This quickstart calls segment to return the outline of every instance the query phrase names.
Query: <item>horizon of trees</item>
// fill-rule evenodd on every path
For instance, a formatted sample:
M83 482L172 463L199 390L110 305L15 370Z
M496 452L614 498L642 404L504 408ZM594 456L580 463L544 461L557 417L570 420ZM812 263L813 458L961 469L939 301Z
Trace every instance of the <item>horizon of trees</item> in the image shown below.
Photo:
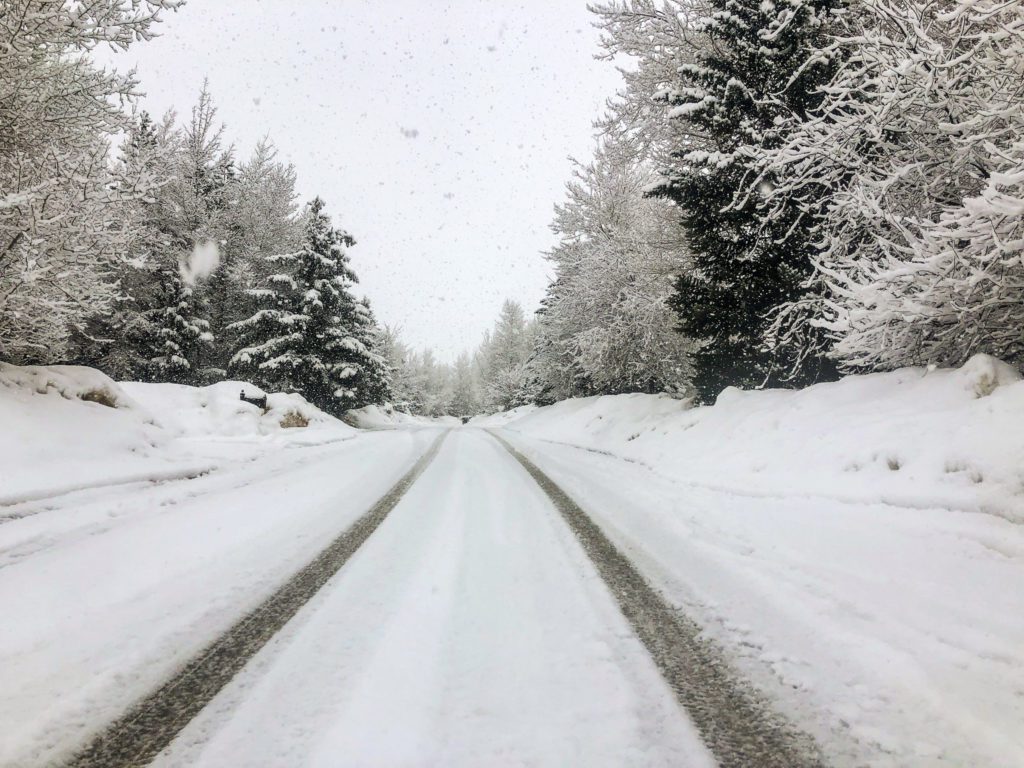
M123 47L148 39L161 13L177 8L178 0L141 0L135 12L112 0L98 0L69 22L60 0L14 0L32 23L0 30L0 214L0 358L16 361L76 360L125 378L203 383L242 374L271 387L302 387L333 410L389 399L411 413L463 415L585 395L663 392L711 404L724 388L797 387L847 374L916 366L955 366L982 351L1020 366L1024 357L1024 0L602 0L590 8L602 35L600 56L621 67L622 85L598 118L594 157L575 166L551 225L558 241L547 255L554 277L534 319L508 301L478 349L448 365L404 345L396 329L379 327L366 300L356 297L348 249L355 241L326 218L321 200L301 209L294 193L295 169L278 161L269 140L239 161L205 87L187 121L126 113L138 85L131 76L93 68L87 52L101 42Z

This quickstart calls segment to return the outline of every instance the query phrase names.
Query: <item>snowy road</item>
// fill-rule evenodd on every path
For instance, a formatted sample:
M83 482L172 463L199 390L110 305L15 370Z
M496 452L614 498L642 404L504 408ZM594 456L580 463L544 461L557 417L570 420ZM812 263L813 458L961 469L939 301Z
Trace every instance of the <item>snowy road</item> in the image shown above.
M82 505L40 509L11 521L6 536L36 542L0 574L0 600L27 619L19 632L4 636L3 666L16 672L5 705L5 765L63 764L90 741L75 766L350 766L713 766L749 764L721 749L737 733L749 743L760 744L720 696L697 700L702 733L719 732L707 747L683 707L679 671L703 685L692 659L664 657L675 622L664 603L613 573L572 521L544 478L485 431L465 428L439 441L436 429L374 433L318 452L263 459L220 476L141 492L111 491ZM82 570L106 560L109 568L91 583L81 580ZM654 612L622 611L625 600L655 603ZM309 549L318 541L323 554L342 547L334 565ZM764 765L795 765L787 754ZM41 621L45 613L58 619L60 631ZM363 534L345 542L372 517ZM409 472L387 495L387 485ZM376 506L369 490L385 497Z
M493 438L477 430L454 430L426 472L348 564L156 760L155 766L493 766L706 766L714 763L581 548L538 486Z

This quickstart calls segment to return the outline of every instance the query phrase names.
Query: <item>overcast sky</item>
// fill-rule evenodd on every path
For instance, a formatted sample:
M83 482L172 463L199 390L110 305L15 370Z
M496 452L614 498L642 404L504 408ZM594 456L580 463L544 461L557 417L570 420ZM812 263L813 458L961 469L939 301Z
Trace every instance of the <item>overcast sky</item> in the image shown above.
M474 345L494 320L505 297L517 298L531 312L544 292L551 271L540 254L554 242L548 226L570 172L569 155L586 159L592 150L592 123L620 83L614 65L594 60L598 41L584 0L531 0L527 2L390 0L191 0L179 13L166 15L158 38L112 58L119 68L137 66L145 96L141 106L158 115L174 106L186 120L204 77L239 156L245 158L261 136L270 135L283 159L296 165L302 197L323 196L336 223L348 229L359 242L351 253L354 266L381 322L400 326L406 341L417 347L433 347L445 360Z

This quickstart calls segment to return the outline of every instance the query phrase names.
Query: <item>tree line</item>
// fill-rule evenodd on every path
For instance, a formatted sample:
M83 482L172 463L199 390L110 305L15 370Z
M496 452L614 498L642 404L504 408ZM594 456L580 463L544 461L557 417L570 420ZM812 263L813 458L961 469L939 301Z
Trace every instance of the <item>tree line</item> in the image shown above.
M485 332L479 345L473 351L461 353L453 363L439 361L431 349L416 351L403 342L398 329L385 327L383 350L392 372L393 406L404 412L435 417L449 415L462 417L507 410L534 402L536 393L531 365L537 325L536 320L528 318L519 302L506 299L492 328Z
M380 352L381 334L368 303L355 295L356 278L347 252L356 240L332 223L320 198L299 207L294 167L279 161L270 140L263 140L249 157L239 160L217 120L213 100L205 84L186 121L171 113L159 120L124 110L138 92L135 78L96 67L88 53L102 43L124 48L152 37L161 13L177 9L178 0L143 0L128 4L114 0L75 4L51 0L11 0L0 14L0 358L18 363L72 362L94 366L116 378L199 385L237 377L274 391L296 391L331 414L390 398L390 369Z
M334 226L321 199L299 206L292 167L278 161L268 140L242 161L227 141L206 88L186 120L125 112L139 85L132 75L98 69L88 55L99 44L125 47L150 38L161 13L176 9L180 0L65 2L58 0L8 0L0 12L0 358L18 362L81 361L123 378L199 384L235 375L271 389L295 389L331 412L389 399L410 412L459 415L594 394L669 392L712 403L724 387L801 386L841 375L916 365L957 365L981 351L1020 365L1024 356L1024 0L605 0L591 7L603 36L599 55L621 66L622 85L598 120L598 144L591 160L578 163L551 225L558 242L546 255L555 275L535 319L510 301L479 349L447 365L405 346L394 329L379 328L367 302L355 296L350 234Z

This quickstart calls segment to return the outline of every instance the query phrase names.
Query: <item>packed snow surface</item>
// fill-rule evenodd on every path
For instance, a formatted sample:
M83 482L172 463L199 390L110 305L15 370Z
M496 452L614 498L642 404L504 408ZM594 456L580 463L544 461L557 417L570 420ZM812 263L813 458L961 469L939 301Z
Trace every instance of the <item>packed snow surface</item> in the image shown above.
M350 562L156 760L153 767L286 766L514 766L671 767L710 768L715 764L580 546L536 484L495 439L478 430L452 430L435 461Z

